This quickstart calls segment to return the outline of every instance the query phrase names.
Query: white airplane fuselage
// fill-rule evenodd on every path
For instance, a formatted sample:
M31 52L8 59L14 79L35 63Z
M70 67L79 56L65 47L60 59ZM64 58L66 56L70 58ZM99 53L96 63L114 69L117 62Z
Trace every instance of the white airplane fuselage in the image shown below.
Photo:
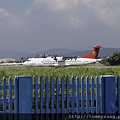
M86 58L74 58L70 59L62 60L62 57L57 57L57 61L56 59L55 61L53 57L49 57L45 58L31 58L27 60L29 61L25 61L23 64L23 65L28 66L64 66L77 65L81 65L85 64L94 63L100 61L100 59L96 59Z
M99 51L101 47L102 46L98 45L94 47L90 53L84 56L78 57L55 57L57 56L51 57L51 56L44 58L29 58L25 63L24 61L23 65L28 66L66 66L79 65L88 64L97 62L101 61L101 59L97 59L99 52Z

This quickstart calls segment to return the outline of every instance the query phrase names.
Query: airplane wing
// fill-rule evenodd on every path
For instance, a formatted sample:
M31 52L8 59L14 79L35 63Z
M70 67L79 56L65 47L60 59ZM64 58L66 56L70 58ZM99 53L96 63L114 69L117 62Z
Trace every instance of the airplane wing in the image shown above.
M55 62L64 62L66 60L71 60L69 59L73 60L71 59L77 59L77 57L56 57L53 59L57 61Z
M76 55L75 57L63 57L63 60L75 59L77 59Z

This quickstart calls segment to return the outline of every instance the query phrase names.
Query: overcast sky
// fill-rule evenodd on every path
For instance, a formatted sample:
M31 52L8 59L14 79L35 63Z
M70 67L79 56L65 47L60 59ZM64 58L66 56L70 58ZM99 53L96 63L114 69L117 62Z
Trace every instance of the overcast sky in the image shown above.
M54 48L64 48L76 50L87 50L91 49L95 45L99 44L105 47L109 47L120 48L120 0L0 0L0 50L16 50L25 52L32 53L39 51L46 50Z

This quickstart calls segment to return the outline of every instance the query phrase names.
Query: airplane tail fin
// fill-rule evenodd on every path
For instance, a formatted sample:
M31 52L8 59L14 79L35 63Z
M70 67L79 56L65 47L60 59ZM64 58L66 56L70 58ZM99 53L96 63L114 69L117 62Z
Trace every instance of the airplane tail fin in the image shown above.
M95 46L91 52L85 56L81 56L82 58L86 58L97 59L98 57L99 52L101 47L102 46L99 45Z

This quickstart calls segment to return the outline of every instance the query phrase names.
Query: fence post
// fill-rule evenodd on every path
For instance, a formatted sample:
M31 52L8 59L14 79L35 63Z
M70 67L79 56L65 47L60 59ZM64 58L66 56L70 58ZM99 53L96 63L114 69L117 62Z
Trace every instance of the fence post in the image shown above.
M107 75L106 76L102 76L102 80L101 78L102 82L101 80L102 84L100 84L104 86L102 86L103 90L102 98L104 99L101 101L105 103L103 103L104 107L103 105L104 109L104 113L102 114L116 114L116 85L115 76Z
M20 120L20 118L24 113L24 116L25 114L24 119L29 115L31 114L32 110L32 77L30 76L17 76L19 77L15 77L15 89L14 87L15 96L14 103L15 113L19 114L19 118ZM22 114L21 116L20 114Z
M117 88L118 87L117 93L117 97L118 109L118 114L120 114L120 75L118 78Z

